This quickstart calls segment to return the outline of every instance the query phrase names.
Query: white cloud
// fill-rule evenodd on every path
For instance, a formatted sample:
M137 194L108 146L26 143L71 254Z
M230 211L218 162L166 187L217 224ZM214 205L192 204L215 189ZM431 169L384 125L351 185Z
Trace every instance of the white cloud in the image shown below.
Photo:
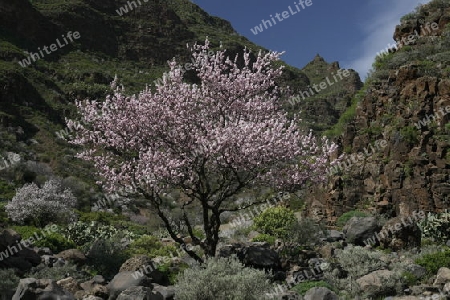
M394 44L393 35L395 26L399 24L401 17L413 11L420 4L428 3L431 0L397 0L393 1L387 5L382 5L379 0L372 0L367 2L367 5L370 10L374 12L373 16L365 21L360 29L365 36L360 45L353 55L355 59L344 63L347 67L354 69L360 74L361 78L365 78L369 70L370 70L375 57L378 52L384 49L390 44Z

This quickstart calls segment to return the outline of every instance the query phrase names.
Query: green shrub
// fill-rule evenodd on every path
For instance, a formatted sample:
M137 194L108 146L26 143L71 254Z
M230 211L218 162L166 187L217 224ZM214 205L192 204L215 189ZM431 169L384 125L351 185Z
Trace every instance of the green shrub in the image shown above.
M173 256L174 253L177 253L177 248L174 246L166 246L161 243L158 238L148 235L143 235L131 243L126 251L128 256L141 255L145 255L152 258L159 256Z
M292 290L303 296L304 296L307 291L312 288L317 287L325 287L331 290L333 290L333 287L328 283L324 281L304 281L306 282L302 282L293 287Z
M66 237L59 233L52 233L47 235L42 239L36 242L35 245L38 247L47 247L51 249L53 253L58 253L64 250L77 248L76 247L78 246L72 241L67 239Z
M422 219L418 224L421 230L422 234L422 238L426 238L431 239L436 242L445 243L450 239L450 212L445 212L438 214L434 214L429 212L426 218Z
M417 284L418 280L418 278L413 274L407 271L406 271L402 273L402 277L404 278L405 282L408 286L413 286Z
M446 250L439 252L434 253L426 254L421 257L416 259L415 263L422 266L427 269L427 272L429 276L435 275L439 269L439 268L444 267L450 267L450 249L446 249Z
M87 223L96 222L100 223L104 225L113 225L121 221L127 220L126 216L121 215L117 215L107 212L100 212L102 211L94 212L82 212L78 211L76 212L80 214L79 219L79 221L85 222Z
M365 212L357 210L352 210L354 211L350 211L343 214L338 218L336 224L338 227L342 227L353 217L366 217L369 215Z
M15 275L15 273L13 269L0 269L0 279L1 277L0 284L0 295L5 294L7 294L14 290L17 286L18 286L20 278Z
M255 242L266 242L270 244L270 245L274 245L275 243L276 237L266 234L259 234L259 235L253 238L252 241Z
M174 264L170 262L168 263L164 263L158 266L158 270L165 274L169 279L170 284L172 285L176 284L176 281L177 277L187 269L188 269L189 265L185 263L179 264L180 263Z
M282 238L286 237L286 235L290 227L296 222L296 218L293 211L291 209L283 207L272 207L267 209L258 216L254 218L254 225L255 229L265 234L271 235L277 237Z
M294 222L288 231L286 242L291 246L301 246L312 247L320 243L322 238L326 237L326 228L321 224L316 223L313 219L309 218L302 218L301 220Z
M35 233L40 231L42 230L34 226L12 226L12 229L18 233L21 237L23 241L24 240L30 238Z
M66 277L68 275L72 277L80 282L86 281L92 278L92 275L86 271L78 270L76 266L70 263L67 264L60 267L49 267L41 265L33 268L25 274L25 277L40 279L50 279L59 280Z
M68 226L63 228L59 228L58 232L65 236L68 239L74 241L77 245L85 250L97 239L108 239L120 234L124 235L127 239L132 240L136 238L136 235L131 232L127 230L120 230L111 225L103 225L97 222L93 221L89 223L80 221L73 223Z
M324 278L331 284L336 287L341 291L346 291L351 297L363 295L356 280L374 271L387 268L387 264L381 259L383 254L377 251L373 251L359 246L348 246L343 250L336 250L335 257L336 262L344 272L345 276L346 277L337 275L333 268L327 268L324 272ZM402 285L401 274L395 271L394 276L384 279L383 282L382 289L376 289L368 293L364 299L368 299L387 291L401 289Z
M184 271L177 279L175 296L177 300L205 300L216 299L239 300L245 299L250 300L255 300L264 299L265 293L270 291L271 286L268 282L264 271L254 269L245 267L235 258L212 258L207 260L202 266L195 266Z
M94 242L91 247L87 255L88 259L88 265L92 267L97 273L103 275L107 279L112 279L118 272L122 264L130 257L125 250L126 246L122 242L123 237L119 234L112 237L99 239Z

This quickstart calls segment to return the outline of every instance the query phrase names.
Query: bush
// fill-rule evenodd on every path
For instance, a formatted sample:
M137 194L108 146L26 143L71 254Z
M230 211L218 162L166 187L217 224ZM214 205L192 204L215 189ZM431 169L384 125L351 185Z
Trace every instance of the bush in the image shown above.
M37 241L34 246L41 247L47 247L51 249L53 253L58 253L65 250L69 249L73 249L77 247L77 246L73 241L69 240L64 236L58 233L52 233L48 235L47 235L41 240Z
M77 270L76 266L70 263L60 267L49 267L41 265L36 267L33 267L30 271L25 274L25 278L48 279L59 280L68 276L72 277L80 282L86 281L92 278L92 274L84 271Z
M125 216L121 215L117 215L107 212L102 212L98 211L100 212L80 212L79 221L89 223L94 221L105 225L113 225L118 222L123 221L127 219Z
M427 272L429 276L434 275L436 274L439 269L439 268L444 267L450 268L450 249L446 249L446 250L439 252L434 253L426 254L421 257L416 259L415 263L422 266L427 269Z
M19 283L20 278L16 276L14 270L12 269L0 269L0 279L1 277L0 284L0 296L3 295L7 295L17 287Z
M264 271L254 269L245 267L235 258L213 258L207 260L203 266L195 266L186 270L177 278L178 280L175 286L176 291L175 294L177 300L203 300L216 299L239 300L243 299L254 300L263 299L266 292L270 292L271 286L268 282Z
M126 251L129 256L140 255L145 255L152 258L159 256L171 256L175 253L177 253L177 248L174 246L166 246L161 243L158 238L148 235L143 235L131 243Z
M251 240L254 242L266 242L270 244L270 245L274 245L275 243L276 237L266 234L260 234Z
M61 180L51 179L45 183L41 189L35 183L26 184L21 188L17 190L16 194L10 202L5 207L9 217L16 223L34 225L41 227L52 222L56 222L65 223L73 220L74 216L72 209L76 204L76 199L70 190L62 188Z
M170 285L174 285L176 282L176 278L187 269L189 268L189 265L183 262L184 263L176 263L170 262L168 263L162 263L162 264L158 266L158 270L166 275L169 279Z
M91 247L87 255L88 259L88 265L92 267L97 273L105 277L106 279L111 280L118 272L121 266L130 256L125 251L126 247L122 241L123 236L119 234L112 237L108 238L99 239L94 242Z
M254 225L255 229L265 234L266 234L281 238L285 238L291 226L296 222L296 218L293 211L287 208L283 207L272 207L267 209L258 216L254 218Z
M386 263L381 260L382 253L376 251L372 251L359 246L349 246L343 250L336 250L336 257L339 264L350 276L356 279L361 277L373 271L379 270L384 268L387 266Z
M313 219L309 218L303 218L299 221L295 221L289 229L286 241L291 245L305 246L309 247L314 246L320 243L322 238L326 237L326 228L320 224L316 223Z
M422 238L427 238L431 239L436 242L445 243L450 239L450 212L444 212L439 214L428 213L427 217L421 220L418 224L421 230L422 234Z
M101 239L107 239L111 238L116 235L120 234L124 235L126 239L131 240L135 239L136 235L131 232L127 230L119 230L113 226L109 225L102 225L94 221L88 223L79 221L69 225L65 228L61 228L59 232L63 235L68 239L74 242L79 246L86 249L96 240Z
M59 233L55 232L51 232L50 230L46 231L45 229L40 229L36 227L32 226L12 226L13 230L20 234L23 241L31 237L36 233L37 233L39 237L42 237L42 239L36 241L33 245L39 247L47 247L51 249L53 253L57 253L64 250L76 248L76 244L72 241L68 239L63 235Z
M342 227L353 217L367 217L368 215L368 214L362 211L356 210L352 210L354 211L350 211L343 214L338 218L336 224L338 227Z
M333 287L328 283L324 281L306 281L298 284L294 287L291 289L294 291L303 296L304 296L307 291L312 288L317 287L325 287L331 290L333 290Z
M381 260L382 254L379 252L369 250L359 246L348 246L343 250L337 249L335 254L336 262L339 266L338 268L327 268L324 272L324 278L334 286L335 286L342 291L347 291L351 296L362 295L356 280L359 278L373 271L383 269L388 266ZM343 271L337 272L333 269L340 269Z

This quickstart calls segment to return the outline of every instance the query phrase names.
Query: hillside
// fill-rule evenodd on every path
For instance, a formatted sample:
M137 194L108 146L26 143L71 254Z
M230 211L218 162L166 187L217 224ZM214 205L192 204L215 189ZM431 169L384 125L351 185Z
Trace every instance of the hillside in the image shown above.
M42 182L52 173L68 179L76 190L87 190L87 186L96 188L88 166L72 157L76 151L60 138L71 133L64 127L64 117L74 117L74 100L79 99L102 99L109 93L112 80L117 75L129 94L139 92L159 78L168 68L166 62L174 57L181 62L190 62L186 45L204 41L207 36L216 49L221 43L232 57L246 47L255 52L265 49L253 44L235 32L229 22L209 15L188 0L165 1L155 0L134 6L125 1L101 0L39 0L34 1L20 0L16 1L0 1L0 87L0 151L5 158L8 152L20 154L21 159L16 168L0 173L0 199L11 199L15 188L26 182L35 181ZM310 113L324 114L327 121L324 125L313 127L320 130L329 129L338 116L338 111L334 107L333 95L327 94L326 98L312 97L305 117L307 124L313 124L317 117ZM318 76L310 79L306 73L287 65L279 85L289 85L293 91L301 91ZM357 82L343 97L338 106L345 108L349 98L361 82ZM87 209L92 200L88 193L82 192L79 196ZM186 72L186 80L195 80L193 72ZM326 77L327 70L319 70L319 77ZM78 38L69 39L69 35L75 33ZM292 112L297 112L299 108L289 108ZM56 45L53 50L49 48L52 44Z

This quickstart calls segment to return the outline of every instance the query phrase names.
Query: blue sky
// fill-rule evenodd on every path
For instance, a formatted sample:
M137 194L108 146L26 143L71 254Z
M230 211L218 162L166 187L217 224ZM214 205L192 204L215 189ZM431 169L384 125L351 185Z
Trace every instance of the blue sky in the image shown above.
M401 16L413 11L420 4L428 3L428 0L311 0L312 4L303 8L298 4L299 0L229 0L225 1L211 0L192 0L211 15L218 16L229 21L237 32L257 44L274 51L286 51L281 58L289 64L299 68L304 67L318 52L327 62L339 61L341 68L347 68L356 69L363 80L371 66L376 53L386 48L389 43L393 43L393 34L395 27L399 22ZM256 35L250 29L261 24L262 19L269 20L271 14L275 19L276 23L261 32ZM280 22L276 19L275 14L288 11L289 17ZM294 2L298 5L301 11L296 10ZM289 5L295 14L289 12Z

